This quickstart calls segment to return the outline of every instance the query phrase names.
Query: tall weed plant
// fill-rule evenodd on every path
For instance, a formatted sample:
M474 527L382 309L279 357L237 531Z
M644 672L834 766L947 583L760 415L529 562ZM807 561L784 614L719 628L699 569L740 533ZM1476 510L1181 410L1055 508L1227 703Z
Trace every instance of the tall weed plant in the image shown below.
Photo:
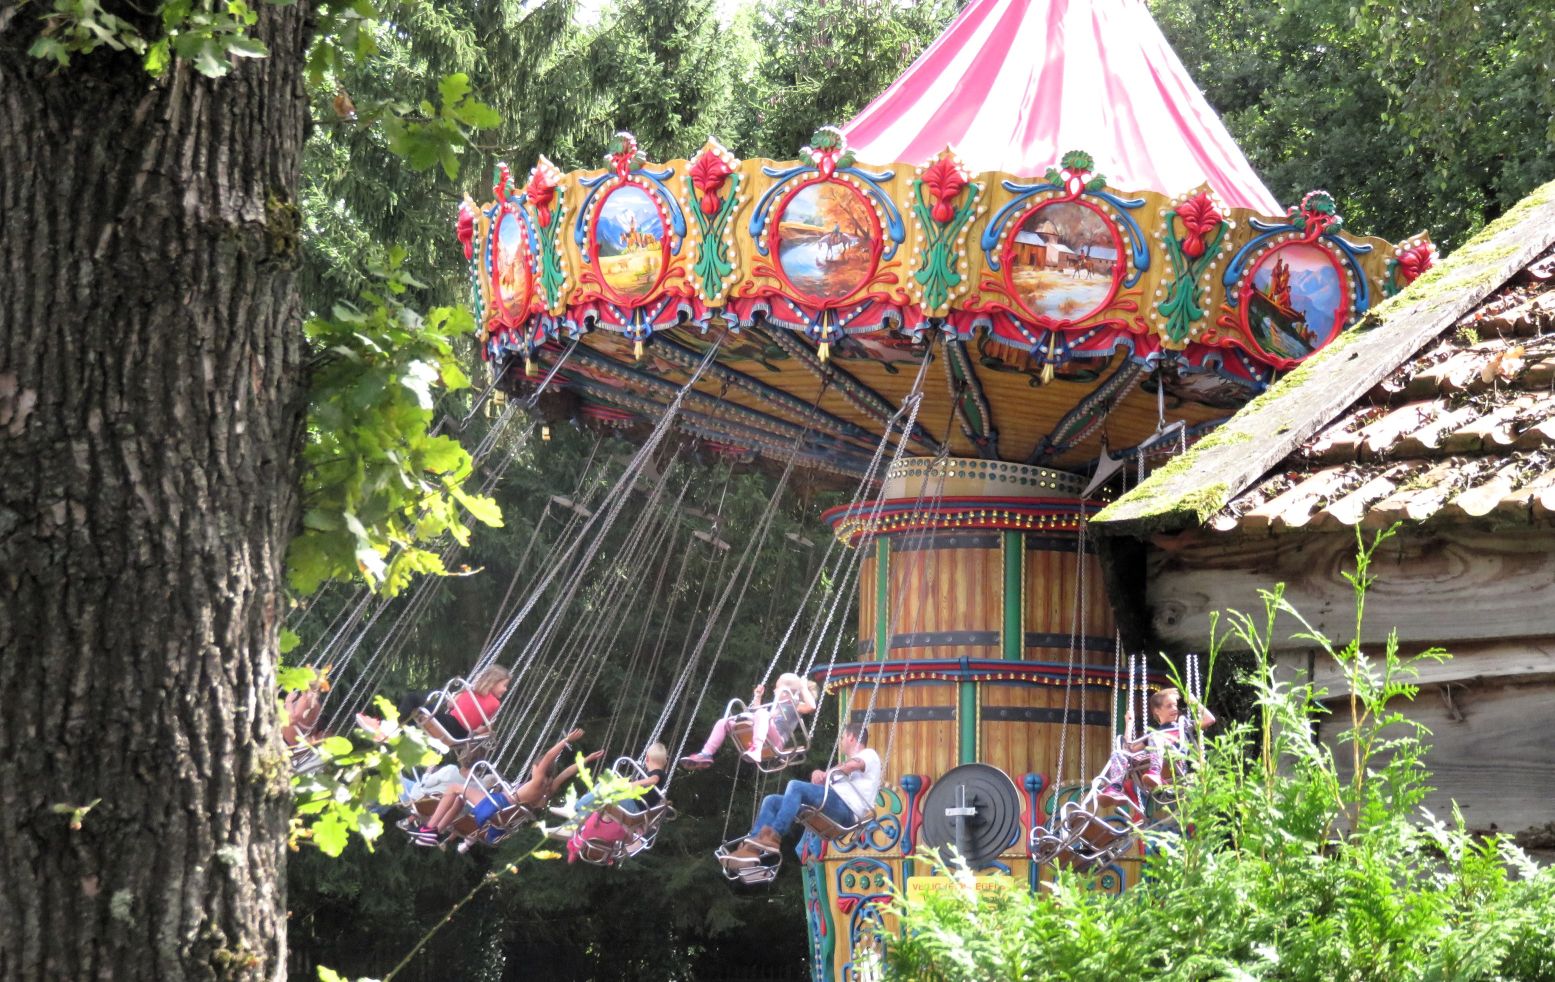
M1428 732L1404 718L1397 705L1416 696L1419 663L1448 657L1438 649L1403 658L1394 632L1379 653L1367 652L1359 642L1373 553L1391 531L1359 544L1355 571L1345 575L1354 589L1356 639L1340 647L1311 627L1283 597L1283 586L1261 591L1261 617L1232 611L1213 622L1209 669L1230 642L1253 653L1245 682L1256 695L1255 719L1231 725L1193 750L1198 767L1174 808L1177 831L1145 832L1149 851L1142 882L1119 896L1101 892L1086 875L1062 869L1039 893L953 891L895 903L902 930L886 939L886 977L918 980L1195 980L1321 980L1453 982L1555 979L1555 870L1541 869L1507 839L1468 833L1460 813L1436 818L1421 810L1430 777L1423 763ZM1279 677L1271 660L1277 622L1284 615L1302 625L1294 639L1321 648L1341 669L1350 691L1334 693ZM1333 745L1317 740L1312 723L1328 714L1325 702L1341 707L1332 723L1344 726Z

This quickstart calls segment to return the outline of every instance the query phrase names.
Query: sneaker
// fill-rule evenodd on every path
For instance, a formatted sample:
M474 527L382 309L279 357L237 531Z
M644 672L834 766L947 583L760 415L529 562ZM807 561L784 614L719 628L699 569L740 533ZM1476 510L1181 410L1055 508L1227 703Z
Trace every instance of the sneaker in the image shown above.
M573 820L577 817L575 808L564 805L553 806L548 809L551 814L567 820Z
M712 756L701 752L680 758L679 764L682 768L693 771L705 769L711 766L713 762Z

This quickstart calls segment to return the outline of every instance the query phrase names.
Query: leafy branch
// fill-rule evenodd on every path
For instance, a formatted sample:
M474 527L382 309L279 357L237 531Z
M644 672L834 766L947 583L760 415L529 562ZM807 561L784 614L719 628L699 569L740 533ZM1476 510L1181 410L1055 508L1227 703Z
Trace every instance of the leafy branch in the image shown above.
M492 499L463 490L473 463L455 438L433 434L434 387L455 392L470 385L454 353L453 340L471 330L470 314L459 308L436 308L424 317L401 302L406 289L420 285L400 269L405 253L396 246L379 275L379 288L364 291L358 304L337 304L329 316L311 319L304 328L317 356L310 383L309 439L304 451L304 529L291 544L287 559L289 585L300 594L310 593L326 580L362 577L389 596L404 588L414 573L445 573L441 558L425 545L446 533L463 546L471 534L464 515L487 526L501 525L501 514Z

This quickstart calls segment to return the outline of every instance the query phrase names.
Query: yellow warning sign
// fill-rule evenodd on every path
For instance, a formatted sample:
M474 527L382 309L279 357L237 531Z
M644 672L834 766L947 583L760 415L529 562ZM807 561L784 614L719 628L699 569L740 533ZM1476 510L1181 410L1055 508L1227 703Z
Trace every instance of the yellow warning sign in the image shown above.
M966 879L947 876L908 876L906 883L906 896L909 901L918 901L929 895L961 889ZM1018 883L1013 876L1002 874L985 874L971 877L972 888L978 895L986 895L992 893L1001 893L1016 889Z

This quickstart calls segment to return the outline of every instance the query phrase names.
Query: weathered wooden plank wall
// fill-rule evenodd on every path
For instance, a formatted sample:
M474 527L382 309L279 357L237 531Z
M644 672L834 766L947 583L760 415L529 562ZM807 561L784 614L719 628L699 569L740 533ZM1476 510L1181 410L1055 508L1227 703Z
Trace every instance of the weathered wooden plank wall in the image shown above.
M1060 722L1039 725L1000 717L999 708L1034 711L1062 721L1066 687L1017 681L980 682L982 714L979 730L980 759L1002 769L1018 782L1027 773L1041 773L1051 784L1059 765L1060 745L1063 741L1063 782L1088 781L1101 767L1110 751L1110 718L1111 688L1073 686L1070 690L1069 723L1067 737Z
M1375 644L1396 627L1404 643L1445 644L1518 638L1555 639L1555 534L1540 531L1488 532L1443 528L1427 535L1403 530L1378 550L1371 571L1378 577L1367 599L1362 641ZM1203 650L1208 641L1210 612L1223 609L1262 612L1257 590L1285 582L1287 599L1319 630L1341 642L1353 634L1355 602L1342 573L1353 570L1356 544L1353 534L1337 533L1243 537L1193 532L1173 540L1162 540L1149 554L1147 601L1155 634L1162 644L1177 650ZM1300 628L1292 618L1282 621L1284 635Z
M1089 552L1078 563L1074 542L1052 542L1029 536L1024 561L1024 629L1026 636L1024 656L1028 661L1067 662L1072 634L1076 631L1076 608L1080 609L1078 631L1080 644L1076 656L1076 664L1110 665L1113 660L1114 621L1104 586L1100 565L1094 552Z
M1426 726L1431 732L1423 738L1430 748L1426 760L1435 790L1428 794L1423 806L1437 817L1450 822L1455 801L1473 831L1514 833L1555 820L1555 755L1550 754L1555 723L1555 686L1547 682L1505 682L1470 686L1433 687L1423 690L1417 699L1396 707L1412 720ZM1347 705L1340 699L1330 704L1334 714L1319 726L1319 736L1333 747L1341 774L1348 780L1352 772L1349 745L1333 746L1338 732L1349 727Z

